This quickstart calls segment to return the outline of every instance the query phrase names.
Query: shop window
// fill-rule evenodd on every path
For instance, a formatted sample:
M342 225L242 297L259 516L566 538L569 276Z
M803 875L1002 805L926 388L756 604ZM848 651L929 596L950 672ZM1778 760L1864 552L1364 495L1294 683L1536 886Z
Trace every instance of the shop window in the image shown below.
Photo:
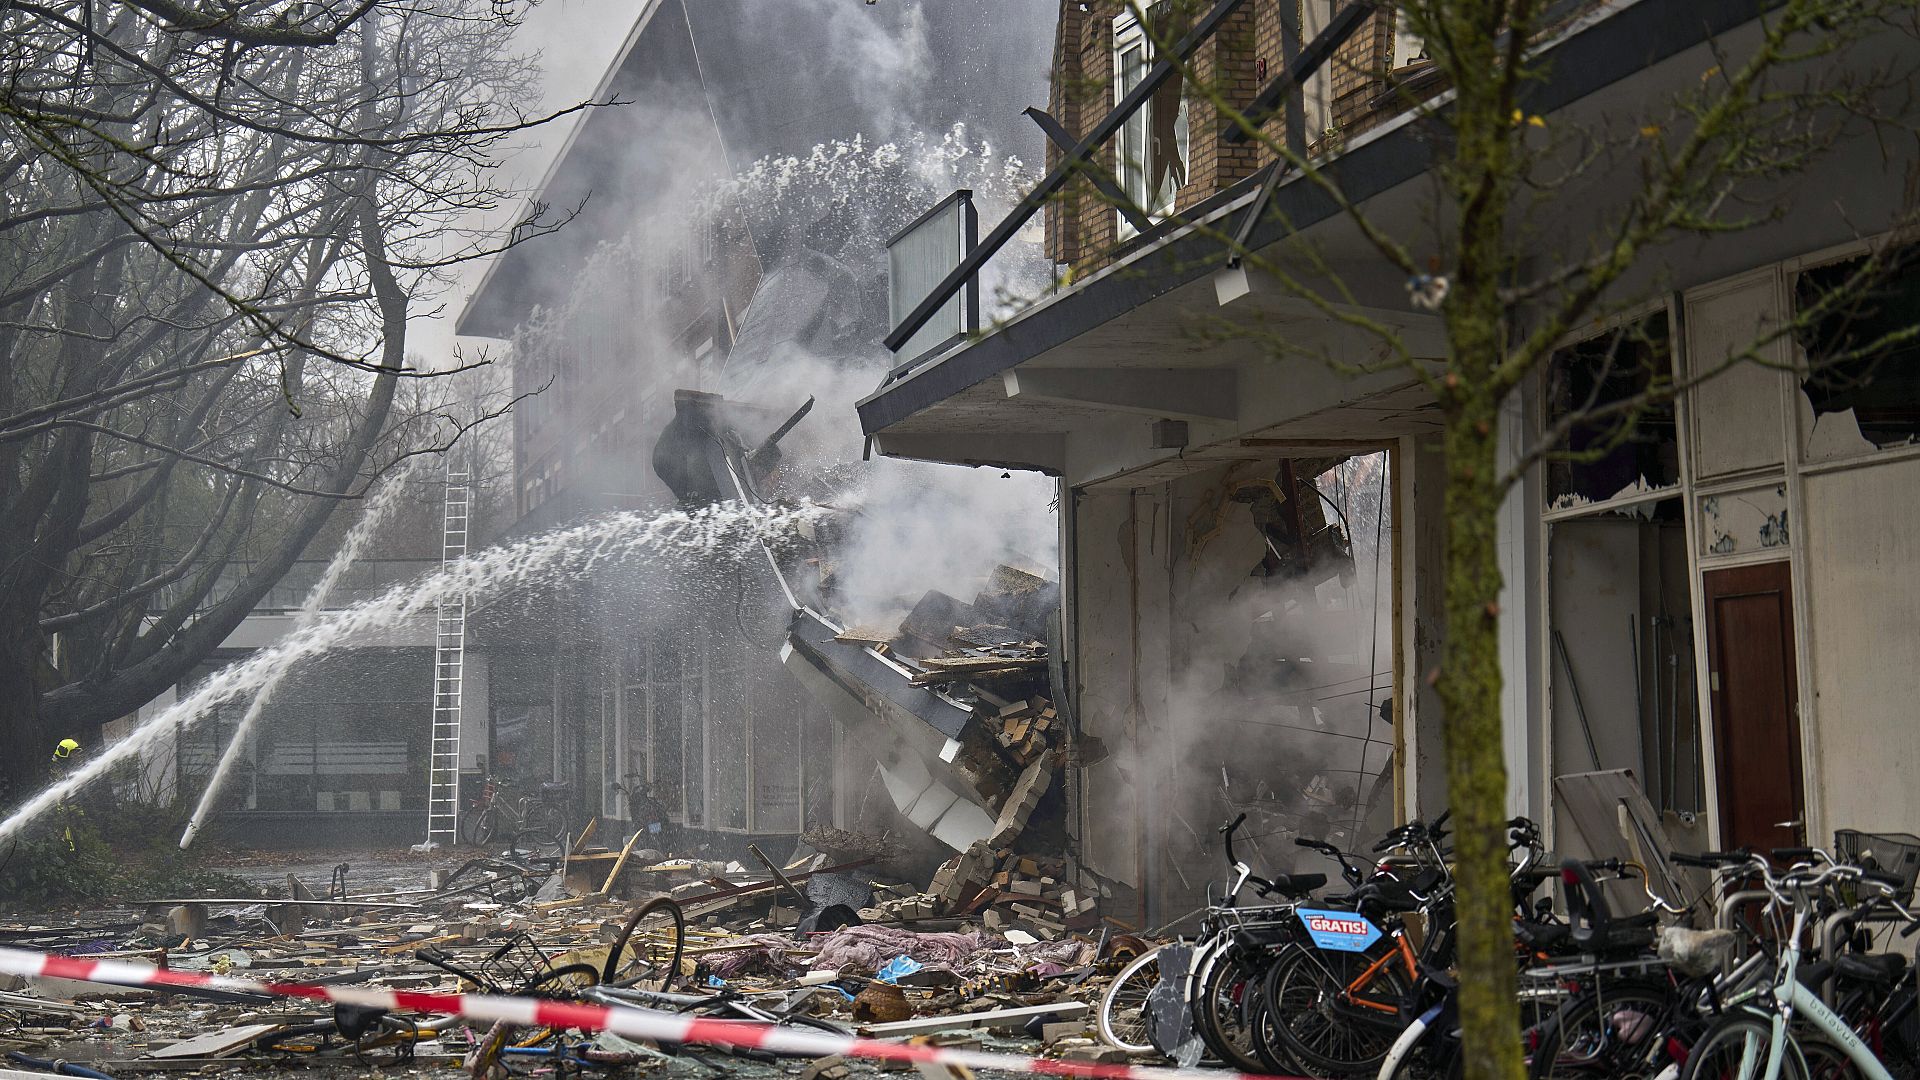
M1189 153L1188 107L1180 75L1176 72L1127 120L1116 137L1117 170L1121 187L1130 202L1154 217L1172 212L1178 190L1187 180ZM1130 11L1117 16L1114 25L1114 99L1116 104L1144 80L1157 58L1155 40L1166 40L1179 34L1173 0L1164 0L1147 8L1145 24ZM1123 235L1131 227L1121 218Z
M1920 289L1920 248L1908 248L1887 257L1884 269L1869 268L1864 257L1800 272L1794 285L1797 308L1808 320L1796 328L1796 337L1808 366L1800 387L1812 407L1816 427L1849 413L1865 449L1907 445L1920 437Z
M1671 397L1672 371L1668 321L1665 310L1557 351L1547 367L1543 411L1550 431L1565 425L1565 438L1547 463L1547 494L1550 507L1559 509L1606 501L1676 486L1680 477L1675 403Z

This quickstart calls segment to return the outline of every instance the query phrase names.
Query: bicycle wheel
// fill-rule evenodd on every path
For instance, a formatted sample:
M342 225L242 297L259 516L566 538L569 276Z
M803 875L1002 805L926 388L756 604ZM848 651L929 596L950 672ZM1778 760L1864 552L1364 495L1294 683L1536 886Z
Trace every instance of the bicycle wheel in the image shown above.
M485 847L494 836L497 825L496 809L490 804L478 811L464 816L460 823L460 835L463 842L476 847Z
M628 918L611 947L599 981L605 985L630 988L659 971L660 981L658 987L641 987L665 992L678 975L684 954L685 938L685 921L681 906L670 897L660 896L647 901ZM636 929L656 912L664 912L672 922L671 945L649 939L645 945L629 946ZM668 961L663 967L658 963L664 952Z
M1160 978L1157 947L1133 959L1119 973L1102 996L1098 1010L1097 1027L1101 1038L1111 1046L1132 1053L1152 1053L1155 1049L1148 1036L1146 1009L1148 995Z
M1245 1008L1264 974L1265 957L1228 944L1209 964L1197 989L1198 997L1193 1010L1198 1031L1211 1052L1224 1063L1242 1072L1257 1073L1265 1068L1255 1052L1252 1028L1248 1024Z
M1539 1029L1539 1040L1532 1050L1529 1066L1529 1080L1592 1080L1628 1076L1651 1076L1658 1071L1657 1059L1664 1057L1668 1020L1675 1002L1667 984L1650 981L1607 982L1566 1000Z
M533 803L528 808L519 834L520 838L529 838L538 843L559 846L566 842L567 834L564 816L560 808L546 803Z
M1725 1014L1711 1026L1692 1050L1680 1075L1682 1080L1758 1080L1765 1075L1772 1037L1772 1021L1769 1015L1756 1009L1743 1007ZM1807 1064L1796 1039L1788 1032L1783 1041L1784 1060L1780 1063L1779 1080L1808 1080Z
M1254 1054L1261 1064L1261 1071L1272 1075L1297 1075L1306 1071L1289 1054L1278 1033L1279 1021L1266 996L1267 981L1264 971L1262 977L1254 987L1244 1005L1245 1023L1251 1035ZM1268 968L1279 961L1277 955L1268 960Z
M1810 1077L1814 1080L1865 1080L1866 1074L1848 1057L1844 1051L1815 1028L1795 1026L1795 1037Z
M545 997L568 997L600 983L601 970L588 963L571 963L542 971L532 980L520 989L520 994Z
M1340 1077L1375 1073L1402 1027L1398 1009L1408 990L1406 976L1390 963L1379 968L1362 986L1349 990L1376 959L1370 955L1302 948L1278 960L1270 970L1265 987L1267 1002L1275 1017L1275 1030L1284 1049L1305 1071L1316 1076Z

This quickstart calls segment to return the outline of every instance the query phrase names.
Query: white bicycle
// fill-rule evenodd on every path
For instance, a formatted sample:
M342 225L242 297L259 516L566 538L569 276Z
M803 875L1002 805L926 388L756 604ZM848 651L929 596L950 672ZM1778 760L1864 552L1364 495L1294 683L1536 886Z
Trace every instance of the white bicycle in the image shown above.
M1776 875L1763 856L1698 860L1723 869L1737 864L1771 895L1765 911L1777 919L1790 906L1792 919L1771 982L1759 988L1749 999L1728 1009L1695 1044L1679 1080L1823 1080L1834 1077L1863 1077L1867 1080L1894 1080L1891 1073L1855 1031L1798 978L1803 939L1809 920L1831 886L1850 882L1878 895L1912 925L1916 918L1893 899L1895 886L1873 872L1834 863L1828 855L1812 848L1794 852L1795 866Z

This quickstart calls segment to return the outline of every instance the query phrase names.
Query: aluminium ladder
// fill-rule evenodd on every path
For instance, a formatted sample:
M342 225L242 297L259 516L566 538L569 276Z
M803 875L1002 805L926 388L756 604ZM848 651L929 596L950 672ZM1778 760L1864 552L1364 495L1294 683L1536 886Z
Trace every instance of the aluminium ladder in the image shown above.
M436 604L435 655L430 749L427 844L455 845L458 835L461 719L467 603L463 591L443 596ZM469 474L449 469L446 479L443 537L443 567L464 558L467 552L470 497Z

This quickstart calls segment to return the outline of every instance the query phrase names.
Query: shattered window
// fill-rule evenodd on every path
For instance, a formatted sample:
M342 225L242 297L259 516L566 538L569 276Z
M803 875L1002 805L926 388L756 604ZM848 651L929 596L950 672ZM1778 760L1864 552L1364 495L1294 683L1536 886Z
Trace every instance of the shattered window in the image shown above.
M1189 148L1188 109L1181 77L1176 73L1158 88L1148 101L1127 119L1116 139L1117 169L1122 188L1130 202L1156 217L1172 212L1178 190L1187 180ZM1114 28L1114 99L1116 103L1144 80L1155 62L1155 42L1180 36L1184 11L1172 0L1164 0L1148 8L1145 26L1129 12L1116 17Z
M1544 411L1549 432L1565 428L1559 451L1547 462L1547 493L1550 509L1563 509L1678 485L1679 462L1675 404L1671 397L1672 371L1668 319L1663 309L1645 318L1559 350L1550 360L1545 378Z
M1804 320L1794 333L1809 366L1800 387L1812 406L1816 426L1844 421L1848 413L1863 443L1849 448L1867 450L1909 444L1920 435L1920 248L1909 248L1883 258L1883 266L1869 266L1866 256L1800 272L1795 285L1796 309Z

